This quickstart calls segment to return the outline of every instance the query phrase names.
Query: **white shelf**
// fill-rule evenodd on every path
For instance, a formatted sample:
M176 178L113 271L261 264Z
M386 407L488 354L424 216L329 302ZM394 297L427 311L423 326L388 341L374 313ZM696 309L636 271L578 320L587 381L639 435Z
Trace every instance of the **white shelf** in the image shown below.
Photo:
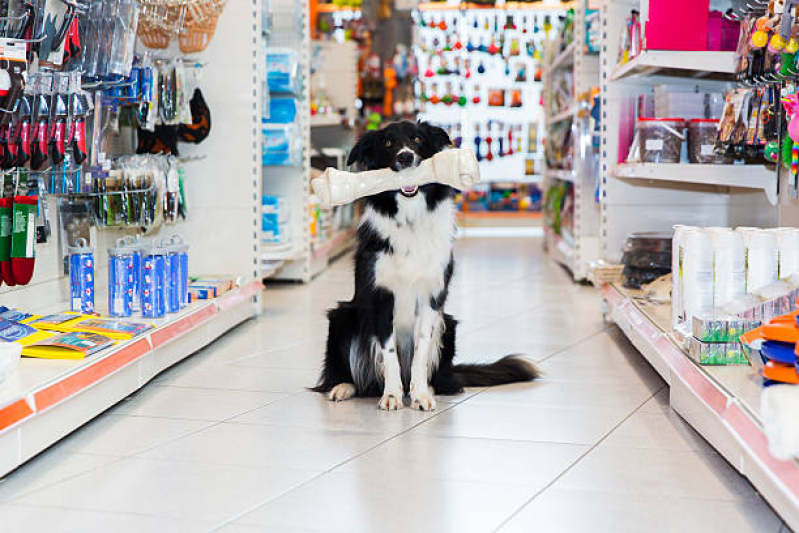
M146 334L128 341L121 341L114 346L80 360L54 360L23 358L18 367L3 384L0 399L0 477L14 469L146 384L162 371L207 345L233 327L254 315L256 308L251 300L264 289L260 282L253 282L216 299L196 302L180 313L157 322L157 327Z
M780 461L771 456L756 405L759 389L752 386L757 378L755 370L749 366L727 367L700 367L672 340L668 330L670 306L653 306L643 307L625 291L614 286L605 285L602 290L609 316L670 386L670 406L700 433L741 475L745 476L792 529L799 527L799 465L794 461Z
M574 183L574 174L573 170L551 169L547 169L545 172L545 176L548 178L571 182Z
M617 178L636 179L643 179L660 181L732 187L763 190L770 202L775 206L777 201L777 179L776 172L767 165L713 165L691 164L661 163L626 163L617 165L614 174Z
M638 56L624 64L616 67L611 76L611 80L616 81L633 75L652 75L659 71L668 69L688 71L690 73L714 73L731 74L735 72L734 57L734 52L704 51L671 51L650 50L641 52Z
M566 47L563 52L556 56L550 66L550 70L553 71L559 68L564 67L568 67L572 65L574 59L574 55L576 48L575 43L572 43Z

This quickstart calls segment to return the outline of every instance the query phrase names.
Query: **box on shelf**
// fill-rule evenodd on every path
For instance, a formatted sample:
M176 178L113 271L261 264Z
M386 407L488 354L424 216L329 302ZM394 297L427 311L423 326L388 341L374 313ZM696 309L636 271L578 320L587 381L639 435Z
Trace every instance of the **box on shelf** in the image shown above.
M703 342L695 338L691 338L690 343L689 354L691 358L700 364L705 365L749 365L748 347L739 342L733 342L715 343Z

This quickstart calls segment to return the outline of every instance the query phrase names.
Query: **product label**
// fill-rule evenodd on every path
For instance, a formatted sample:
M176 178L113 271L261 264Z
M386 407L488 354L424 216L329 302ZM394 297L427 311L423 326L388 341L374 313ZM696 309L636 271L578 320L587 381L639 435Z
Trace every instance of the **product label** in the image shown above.
M33 254L35 233L35 212L36 206L27 204L15 203L13 207L13 223L11 253L11 257L22 258L32 258Z
M645 145L646 150L653 150L658 151L663 149L663 139L647 139Z
M705 156L711 156L715 154L715 146L713 145L701 145L700 150L700 155Z

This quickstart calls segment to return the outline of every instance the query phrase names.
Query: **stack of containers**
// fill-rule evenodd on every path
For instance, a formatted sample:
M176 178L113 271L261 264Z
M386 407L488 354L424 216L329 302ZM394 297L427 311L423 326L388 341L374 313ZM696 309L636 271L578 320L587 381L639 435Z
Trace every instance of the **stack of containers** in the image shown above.
M796 292L790 285L775 283L780 278L797 278L793 275L799 271L799 230L788 228L764 230L756 228L703 228L676 226L672 244L672 326L677 334L687 339L691 355L702 364L740 364L748 362L746 351L739 342L740 335L759 326L761 322L793 308Z
M159 243L142 244L128 239L119 240L114 247L108 250L109 258L109 308L113 316L128 317L138 310L146 318L160 318L168 314L176 313L182 308L188 305L188 246L180 236L174 235L164 239Z

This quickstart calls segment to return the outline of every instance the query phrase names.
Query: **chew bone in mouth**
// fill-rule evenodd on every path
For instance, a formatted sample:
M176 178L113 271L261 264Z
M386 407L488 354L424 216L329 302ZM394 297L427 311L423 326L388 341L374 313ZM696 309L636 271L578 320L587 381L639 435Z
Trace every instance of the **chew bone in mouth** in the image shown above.
M450 186L458 190L467 190L479 181L479 168L474 152L467 149L451 149L438 153L431 158L424 160L417 166L399 171L395 171L389 168L355 173L329 168L319 177L312 180L312 187L322 206L327 207L349 203L357 199L396 189L406 196L416 194L420 185L431 183L438 183Z

